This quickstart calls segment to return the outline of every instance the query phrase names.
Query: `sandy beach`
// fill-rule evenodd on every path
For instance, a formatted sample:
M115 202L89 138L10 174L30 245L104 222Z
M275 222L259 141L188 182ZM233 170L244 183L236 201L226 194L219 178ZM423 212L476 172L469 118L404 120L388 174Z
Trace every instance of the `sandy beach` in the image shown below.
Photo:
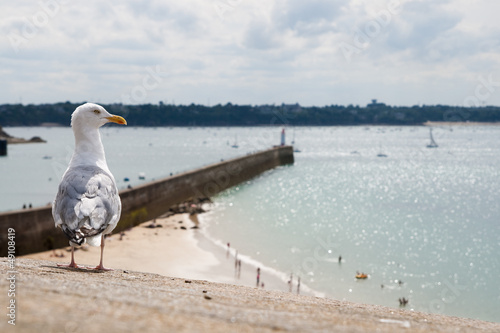
M198 228L198 220L196 216L185 213L175 215L146 222L121 234L114 234L106 238L106 243L104 255L104 265L110 268L153 273L171 277L185 278L256 287L257 267L242 261L240 270L236 269L235 260L236 249L227 250L208 240ZM259 287L269 290L289 291L289 285L281 278L261 268ZM95 266L99 263L100 253L100 248L85 246L75 251L75 260L78 265ZM70 246L66 248L22 256L26 258L48 260L60 263L68 263L70 259ZM297 292L296 280L294 281L293 292ZM302 286L303 294L306 287Z

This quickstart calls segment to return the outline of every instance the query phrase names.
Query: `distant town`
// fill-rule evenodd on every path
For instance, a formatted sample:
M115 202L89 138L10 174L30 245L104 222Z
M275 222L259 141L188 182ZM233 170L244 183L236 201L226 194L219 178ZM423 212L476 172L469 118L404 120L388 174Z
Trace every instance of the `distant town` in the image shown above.
M305 107L298 104L264 105L255 106L230 104L209 106L191 104L187 105L174 105L161 102L157 104L130 105L116 104L102 104L109 112L123 116L127 119L129 126L271 126L275 125L296 126L369 125L419 125L428 122L500 122L500 107L496 106L465 107L461 106L437 105L391 106L374 100L364 106L354 105L333 105L318 107ZM0 105L0 126L69 126L71 113L82 103L63 102L63 103L31 105L13 104Z

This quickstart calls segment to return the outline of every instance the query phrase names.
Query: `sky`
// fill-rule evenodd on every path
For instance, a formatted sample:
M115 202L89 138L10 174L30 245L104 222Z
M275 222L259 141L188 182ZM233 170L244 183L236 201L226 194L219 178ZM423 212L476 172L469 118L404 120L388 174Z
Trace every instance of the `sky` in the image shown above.
M83 102L137 104L153 103L214 105L227 103L253 105L298 103L304 106L345 105L366 105L374 99L387 104L401 106L445 104L461 106L500 105L500 1L490 0L301 0L185 0L181 1L147 0L97 1L43 0L37 1L17 0L0 3L0 104L12 103L33 104L63 102Z

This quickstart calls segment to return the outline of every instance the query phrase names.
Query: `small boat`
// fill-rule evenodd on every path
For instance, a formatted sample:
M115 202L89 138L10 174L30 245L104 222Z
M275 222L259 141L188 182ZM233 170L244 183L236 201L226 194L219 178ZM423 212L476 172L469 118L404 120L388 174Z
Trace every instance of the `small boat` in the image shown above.
M230 147L235 148L239 148L239 145L237 143L237 136L235 136L235 143Z
M432 128L430 128L430 138L431 142L427 145L427 148L437 148L438 146L438 145L435 141L432 134Z
M145 178L145 173L143 172L139 172L138 178L141 180L145 180L146 176Z
M294 127L293 134L293 138L291 142L292 146L296 145L295 144L295 129ZM293 148L293 152L299 153L302 151L299 148L295 147ZM284 145L284 138L282 138L282 145ZM283 136L284 134L284 128L282 134Z
M357 274L356 277L355 275L356 279L364 279L368 278L368 275L364 273L359 273L361 274Z
M377 157L388 157L388 155L386 155L386 154L382 152L382 148L380 144L380 149L378 155L377 153Z

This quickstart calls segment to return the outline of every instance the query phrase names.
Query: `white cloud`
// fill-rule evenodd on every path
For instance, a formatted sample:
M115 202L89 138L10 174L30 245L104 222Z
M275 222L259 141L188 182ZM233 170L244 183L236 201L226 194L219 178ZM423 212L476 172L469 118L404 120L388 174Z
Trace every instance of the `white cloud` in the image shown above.
M299 36L304 35L316 35L326 33L335 27L335 19L340 16L342 7L348 4L348 0L312 0L308 1L294 0L277 0L273 9L273 20L278 28L292 31Z
M372 97L391 104L439 103L460 104L465 97L463 91L474 91L479 75L487 76L491 73L500 81L499 57L500 45L498 38L500 26L495 16L500 6L484 0L471 3L464 0L434 1L426 0L388 1L348 0L311 0L188 0L180 2L150 1L123 1L115 4L93 0L83 3L58 0L19 1L0 4L0 75L0 103L24 102L29 103L94 100L102 103L119 101L123 96L142 84L148 68L160 66L164 74L162 81L137 102L208 103L300 103L305 105L346 104L367 104ZM351 45L355 49L348 61L340 45ZM500 94L493 94L487 103L500 105ZM398 4L396 12L391 12L394 3Z
M244 46L251 49L258 49L262 50L275 49L282 46L283 44L280 39L278 33L274 29L272 23L267 20L259 18L250 22L244 36L243 43Z

